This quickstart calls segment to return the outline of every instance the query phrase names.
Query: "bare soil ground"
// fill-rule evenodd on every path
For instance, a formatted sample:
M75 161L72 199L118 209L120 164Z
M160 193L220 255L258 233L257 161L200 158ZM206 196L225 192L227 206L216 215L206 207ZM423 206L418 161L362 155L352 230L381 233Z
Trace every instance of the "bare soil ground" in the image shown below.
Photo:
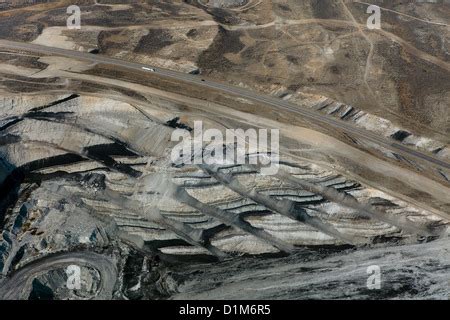
M68 46L83 50L99 48L100 53L189 72L198 68L208 76L274 94L296 92L319 94L383 117L418 134L448 142L449 121L445 106L449 90L449 5L424 3L406 4L396 0L382 7L382 31L371 31L364 26L369 15L365 12L367 3L354 1L263 1L245 5L242 9L207 6L196 1L130 1L115 9L115 2L99 1L77 1L81 9L83 27L79 30L61 30L61 35L39 39L49 45ZM26 41L36 40L46 27L65 27L67 1L50 2L1 12L1 37ZM57 37L66 37L60 44Z

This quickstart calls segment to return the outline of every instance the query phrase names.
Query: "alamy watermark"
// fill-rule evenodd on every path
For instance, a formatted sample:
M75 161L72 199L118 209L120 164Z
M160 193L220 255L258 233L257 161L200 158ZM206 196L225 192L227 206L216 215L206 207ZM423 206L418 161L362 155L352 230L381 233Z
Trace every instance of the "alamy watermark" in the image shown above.
M66 285L69 290L77 290L81 289L81 269L79 266L75 265L69 265L66 269L66 273L68 277L67 280Z
M381 10L379 6L375 5L371 5L367 7L367 9L366 13L371 14L367 20L367 28L371 30L376 29L381 29Z
M72 5L67 8L67 14L71 14L70 15L67 19L67 28L70 29L81 29L81 10L79 6L75 5Z
M366 271L369 276L367 280L366 285L369 290L377 290L381 289L381 270L380 266L376 265L372 265L368 267Z
M174 130L171 137L171 141L180 142L172 149L171 158L172 163L179 165L201 164L212 165L259 165L261 168L260 172L264 175L273 175L277 173L279 168L279 130L277 129L229 129L225 129L225 139L221 130L217 129L203 129L203 121L194 121L194 129L190 132L183 129L178 129Z

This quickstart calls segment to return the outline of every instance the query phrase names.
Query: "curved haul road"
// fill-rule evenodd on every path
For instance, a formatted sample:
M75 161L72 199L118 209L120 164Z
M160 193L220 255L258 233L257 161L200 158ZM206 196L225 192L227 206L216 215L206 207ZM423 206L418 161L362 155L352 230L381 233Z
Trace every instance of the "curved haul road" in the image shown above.
M94 268L100 273L101 281L97 295L94 299L111 299L117 276L117 270L114 261L109 257L95 253L94 252L68 252L55 254L41 258L26 265L1 282L0 283L0 300L18 300L27 299L30 293L33 279L51 270L64 267L71 265L85 266Z
M83 52L63 49L27 43L17 42L5 40L0 40L0 47L21 50L36 52L46 54L63 56L91 62L106 64L121 67L133 72L139 71L140 72L150 71L157 75L190 83L194 83L200 86L217 90L236 96L295 113L301 115L303 118L311 120L326 126L330 126L360 138L362 138L403 155L429 162L441 168L450 169L450 164L435 157L423 153L398 143L392 142L376 134L357 127L344 121L323 115L313 110L309 110L298 106L275 97L254 92L227 84L212 81L203 79L197 76L151 66Z

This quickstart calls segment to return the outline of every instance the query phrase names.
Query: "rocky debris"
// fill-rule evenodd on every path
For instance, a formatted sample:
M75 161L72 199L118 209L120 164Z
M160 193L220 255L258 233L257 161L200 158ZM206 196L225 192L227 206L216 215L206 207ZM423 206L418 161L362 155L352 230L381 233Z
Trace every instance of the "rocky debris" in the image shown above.
M358 250L342 248L305 249L289 257L266 258L254 257L244 257L239 260L226 261L212 265L179 266L164 278L174 299L302 299L448 299L450 288L448 284L448 269L450 265L450 256L448 252L450 240L446 238L432 243L365 249ZM369 287L369 267L380 268L380 288L375 290Z
M447 223L431 213L352 180L322 166L282 156L279 176L262 176L257 168L245 166L199 167L188 165L174 166L170 157L173 144L170 140L172 129L179 128L189 130L189 125L181 123L177 117L148 117L129 104L102 100L91 97L68 95L37 106L32 103L9 111L8 118L21 120L3 128L1 135L13 134L21 138L20 143L9 141L0 146L0 152L3 156L3 186L14 181L15 188L7 188L3 198L2 214L4 222L0 242L0 264L4 281L32 263L56 253L77 250L106 250L119 246L123 253L116 257L120 273L116 297L142 298L147 297L161 298L171 296L178 285L164 270L166 263L189 261L239 260L238 256L244 254L252 255L290 253L294 255L301 247L330 245L338 247L350 242L357 247L377 245L406 244L428 241L446 234ZM85 291L76 294L60 288L65 278L61 270L55 270L30 282L30 298L88 298L96 295L98 279L94 270L88 274ZM162 265L154 261L153 269L147 265L157 257L163 260Z
M366 112L349 105L344 104L325 97L310 97L303 99L299 101L303 104L328 115L347 121L353 122L358 126L391 139L398 141L408 146L412 146L424 151L435 154L443 159L450 159L450 150L449 146L439 141L429 138L415 135L407 130L400 128L388 120L383 118ZM287 98L296 102L298 98L291 95Z
M32 289L28 298L30 300L52 300L83 299L91 299L97 296L102 279L99 273L96 269L88 267L80 267L80 285L78 289L73 290L66 285L70 280L68 277L68 273L66 268L54 269L42 275L35 278L32 283Z
M36 259L20 269L9 274L7 278L0 280L1 284L0 289L0 299L5 300L34 299L51 299L56 297L64 299L69 298L85 299L89 298L102 299L111 299L114 293L119 275L117 268L115 258L117 254L104 252L101 254L91 251L71 251L51 254L39 259ZM67 276L62 273L65 272Z

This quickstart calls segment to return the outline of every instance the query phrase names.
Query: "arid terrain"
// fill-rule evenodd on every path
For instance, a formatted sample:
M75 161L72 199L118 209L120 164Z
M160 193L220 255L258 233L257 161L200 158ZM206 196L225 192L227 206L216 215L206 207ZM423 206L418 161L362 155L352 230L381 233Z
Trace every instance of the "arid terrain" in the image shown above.
M374 1L370 3L344 0L202 0L172 1L133 0L121 1L107 0L61 1L8 1L0 6L0 299L447 299L450 294L450 48L450 3L446 1ZM189 163L173 160L174 133L181 129L188 136L195 135L195 126L200 120L205 128L225 133L227 129L279 130L279 171L267 176L261 163ZM81 288L73 290L66 287L68 265L81 266ZM381 29L369 29L367 7L373 3L381 9ZM368 266L378 266L381 271L381 287L373 290L367 286ZM68 28L68 6L80 8L80 28ZM247 141L244 136L215 150L226 152Z

